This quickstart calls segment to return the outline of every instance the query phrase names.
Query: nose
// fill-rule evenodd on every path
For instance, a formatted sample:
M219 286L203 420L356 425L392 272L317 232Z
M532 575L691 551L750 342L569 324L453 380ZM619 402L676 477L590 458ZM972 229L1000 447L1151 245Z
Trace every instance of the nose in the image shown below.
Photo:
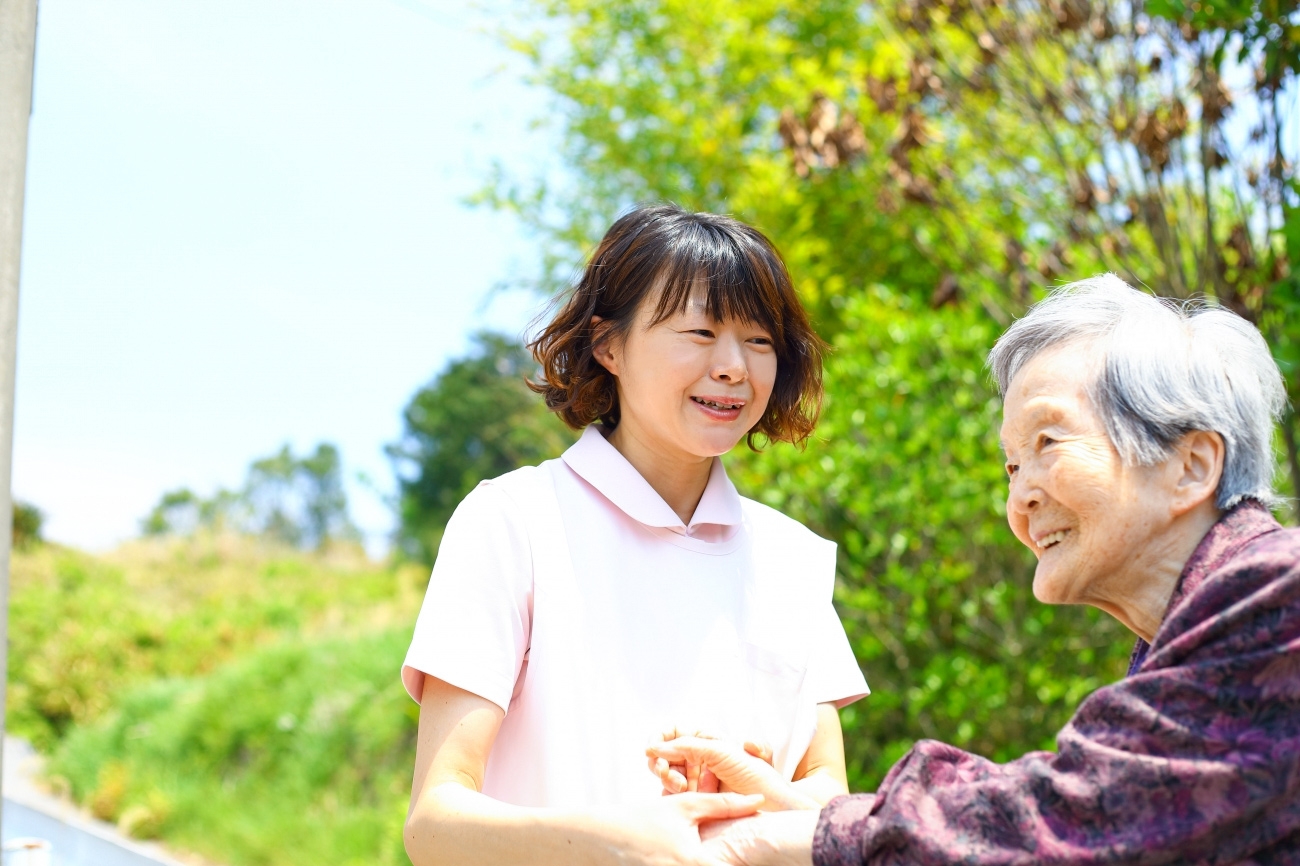
M1034 509L1043 502L1043 494L1041 488L1036 484L1030 472L1023 466L1009 478L1007 505L1008 512L1026 516L1030 515Z
M710 374L713 380L730 384L737 384L746 380L748 374L743 345L738 339L727 337L716 341L712 366Z

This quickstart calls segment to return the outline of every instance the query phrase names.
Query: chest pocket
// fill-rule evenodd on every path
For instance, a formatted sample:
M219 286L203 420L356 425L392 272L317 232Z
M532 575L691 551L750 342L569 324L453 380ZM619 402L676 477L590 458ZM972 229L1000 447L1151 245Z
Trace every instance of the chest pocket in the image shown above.
M790 778L816 732L816 707L809 668L815 657L817 610L829 597L833 586L835 545L808 533L795 541L786 533L764 531L762 524L753 526L753 588L748 601L741 652L751 677L751 703L774 753L773 764Z
M800 746L802 728L807 728L809 713L815 711L806 696L804 686L807 676L806 660L794 661L758 644L744 641L739 649L748 674L751 728L760 739L773 749L773 764L788 778L792 776L807 746L806 742Z

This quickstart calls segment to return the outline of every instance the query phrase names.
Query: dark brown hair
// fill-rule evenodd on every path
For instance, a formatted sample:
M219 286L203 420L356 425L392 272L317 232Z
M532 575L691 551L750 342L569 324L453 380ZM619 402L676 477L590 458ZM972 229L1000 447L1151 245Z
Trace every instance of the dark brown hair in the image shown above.
M529 345L540 366L540 381L528 383L569 426L578 430L598 419L612 429L620 420L616 379L593 358L594 342L623 338L633 325L642 302L661 284L652 325L684 309L694 291L705 291L706 312L717 321L739 320L757 322L770 332L778 362L776 381L765 413L747 437L752 449L757 434L771 441L803 442L814 429L822 401L822 341L813 332L779 253L761 232L730 217L707 213L691 213L669 203L638 207L616 221L599 244L574 289L557 301L560 309ZM592 323L593 315L601 318L599 333Z

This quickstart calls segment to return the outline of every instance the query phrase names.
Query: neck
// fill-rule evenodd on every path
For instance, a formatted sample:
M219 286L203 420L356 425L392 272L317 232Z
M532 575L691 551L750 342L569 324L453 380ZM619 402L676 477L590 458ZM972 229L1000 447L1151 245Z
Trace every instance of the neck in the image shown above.
M1212 501L1206 501L1175 519L1170 526L1129 569L1117 592L1113 591L1105 598L1091 599L1090 603L1115 617L1146 642L1152 643L1166 612L1186 564L1205 535L1222 515Z
M654 445L632 425L622 421L608 436L607 440L638 472L684 523L688 525L708 484L713 458L682 454L668 455Z

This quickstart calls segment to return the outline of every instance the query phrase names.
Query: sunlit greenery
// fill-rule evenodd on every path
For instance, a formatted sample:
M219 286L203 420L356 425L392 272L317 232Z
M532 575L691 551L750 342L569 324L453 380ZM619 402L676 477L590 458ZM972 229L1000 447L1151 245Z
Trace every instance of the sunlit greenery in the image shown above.
M14 548L23 548L41 541L44 521L44 515L42 511L33 505L16 500L13 504L12 523L12 543Z
M405 862L401 832L412 772L416 706L395 681L409 636L409 627L404 625L334 637L278 641L201 676L157 680L125 693L113 712L96 725L77 728L56 751L50 771L70 781L71 793L101 817L116 821L135 836L164 836L173 844L233 864L397 864Z
M144 535L190 535L197 531L225 531L266 538L301 547L320 549L332 543L354 541L359 537L348 514L341 457L336 446L320 442L314 452L298 457L287 443L275 453L251 462L244 485L236 490L219 489L209 496L201 496L185 487L166 492L140 524Z
M403 434L399 441L387 447L399 480L399 526L397 538L401 553L429 565L433 562L444 527L458 503L481 480L496 477L522 465L532 465L561 453L577 436L547 410L524 381L533 376L536 366L526 349L513 340L497 334L480 333L469 356L455 360L412 396L403 413Z
M138 836L159 837L230 864L402 863L400 828L412 765L416 707L401 688L397 673L428 573L422 566L379 566L354 549L336 547L328 555L310 554L265 539L201 532L189 538L142 540L98 558L46 544L16 552L12 568L8 728L52 755L51 779L99 816Z

